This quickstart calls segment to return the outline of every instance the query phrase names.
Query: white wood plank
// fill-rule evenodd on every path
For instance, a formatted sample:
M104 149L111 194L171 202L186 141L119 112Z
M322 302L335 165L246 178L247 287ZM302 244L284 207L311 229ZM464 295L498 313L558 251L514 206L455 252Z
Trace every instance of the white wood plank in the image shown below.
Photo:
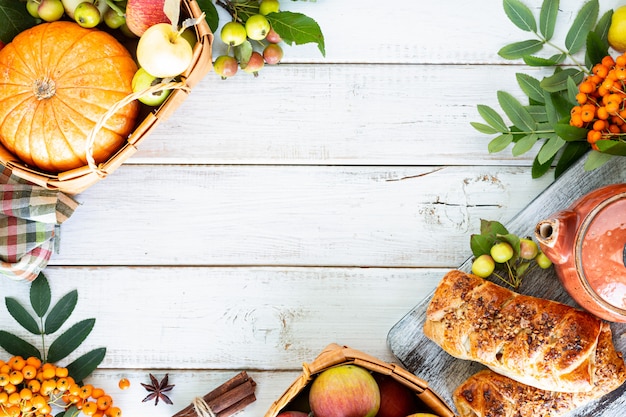
M459 264L467 257L470 233L479 230L480 219L505 220L515 215L552 181L551 176L531 181L529 169L516 167L403 167L141 166L124 166L103 181L78 196L81 205L61 229L61 250L50 262L54 265L266 265L441 267Z
M522 69L511 66L487 67L483 66L355 65L282 65L266 69L257 77L237 76L224 81L211 72L197 87L179 109L139 145L139 151L126 163L275 164L407 165L434 165L505 164L530 166L536 151L514 158L510 149L494 154L488 153L487 144L494 137L477 132L469 122L482 122L475 105L484 104L499 109L496 97L496 90L508 91L523 102L528 102L516 82L515 73L520 71L540 79L549 73L544 69Z

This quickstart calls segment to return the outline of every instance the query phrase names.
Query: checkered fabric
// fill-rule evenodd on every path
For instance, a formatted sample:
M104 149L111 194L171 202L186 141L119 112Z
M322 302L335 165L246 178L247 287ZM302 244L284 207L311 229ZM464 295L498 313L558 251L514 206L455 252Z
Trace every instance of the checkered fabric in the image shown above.
M34 280L47 265L52 253L57 250L60 225L71 216L78 204L75 200L60 192L46 189L27 182L11 174L10 170L0 165L0 273L14 280Z

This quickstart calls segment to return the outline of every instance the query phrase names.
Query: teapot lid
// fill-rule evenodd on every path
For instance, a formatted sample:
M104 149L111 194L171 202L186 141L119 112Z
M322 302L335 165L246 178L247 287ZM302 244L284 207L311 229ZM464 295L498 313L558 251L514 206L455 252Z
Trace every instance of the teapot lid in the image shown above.
M588 293L594 297L598 303L602 304L610 309L619 310L621 314L626 314L626 193L620 193L604 201L588 214L582 223L576 238L576 249L575 253L577 268Z

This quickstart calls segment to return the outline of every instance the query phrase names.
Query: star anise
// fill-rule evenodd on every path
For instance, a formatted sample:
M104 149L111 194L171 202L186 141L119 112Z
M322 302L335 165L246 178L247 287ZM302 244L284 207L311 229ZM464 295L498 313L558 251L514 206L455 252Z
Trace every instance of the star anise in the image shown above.
M171 400L165 393L171 391L175 384L168 384L168 374L165 375L163 379L159 382L152 374L149 374L151 380L151 384L140 383L149 393L142 401L143 402L149 401L153 399L155 400L155 406L158 405L159 399L168 404L173 404Z

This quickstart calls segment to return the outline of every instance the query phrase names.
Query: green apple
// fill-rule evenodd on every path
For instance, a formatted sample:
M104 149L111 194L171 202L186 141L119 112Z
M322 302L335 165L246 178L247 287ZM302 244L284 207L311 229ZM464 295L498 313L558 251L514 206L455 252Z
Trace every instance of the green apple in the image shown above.
M471 269L473 274L483 278L486 278L492 274L495 268L495 262L493 258L488 254L482 254L473 261Z
M27 0L26 7L27 10L30 15L35 18L40 18L38 13L38 9L40 2L39 0Z
M232 47L240 45L245 41L247 36L246 29L243 24L233 21L232 21L225 24L222 28L220 32L220 36L223 42Z
M217 57L213 65L213 69L222 79L226 79L235 75L238 69L238 63L236 59L232 56L226 55L222 55Z
M261 40L265 39L271 28L270 24L266 17L260 14L256 14L249 17L245 24L245 28L247 35L250 39L257 40Z
M81 26L87 28L92 28L98 25L101 21L101 17L99 9L92 3L86 1L79 4L74 10L74 20Z
M181 36L179 32L170 23L159 23L148 28L141 36L138 43L136 52L139 65L149 73L156 77L165 78L178 76L188 68L192 61L193 57L193 50L188 41Z
M491 247L490 252L491 256L495 262L500 263L504 263L511 259L514 255L514 251L511 245L507 242L499 242Z
M260 4L259 5L259 13L263 15L269 15L267 14L278 12L280 7L280 4L278 0L262 0Z
M189 27L184 30L181 35L183 38L187 40L192 47L193 48L197 42L197 37L195 29L193 27Z
M120 14L116 11L110 8L103 14L103 19L108 28L114 29L118 29L125 24L126 20L124 14Z
M59 20L64 14L64 8L61 0L42 0L39 5L37 11L40 18L45 21L50 22Z
M158 84L163 80L150 74L143 68L139 68L132 79L132 88L134 93L144 91L150 87ZM167 90L144 94L138 98L139 101L150 106L157 106L163 103L170 94L172 90Z
M74 12L76 8L79 4L84 2L87 1L93 4L93 0L62 0L63 5L65 10L65 12L71 19L75 19Z

